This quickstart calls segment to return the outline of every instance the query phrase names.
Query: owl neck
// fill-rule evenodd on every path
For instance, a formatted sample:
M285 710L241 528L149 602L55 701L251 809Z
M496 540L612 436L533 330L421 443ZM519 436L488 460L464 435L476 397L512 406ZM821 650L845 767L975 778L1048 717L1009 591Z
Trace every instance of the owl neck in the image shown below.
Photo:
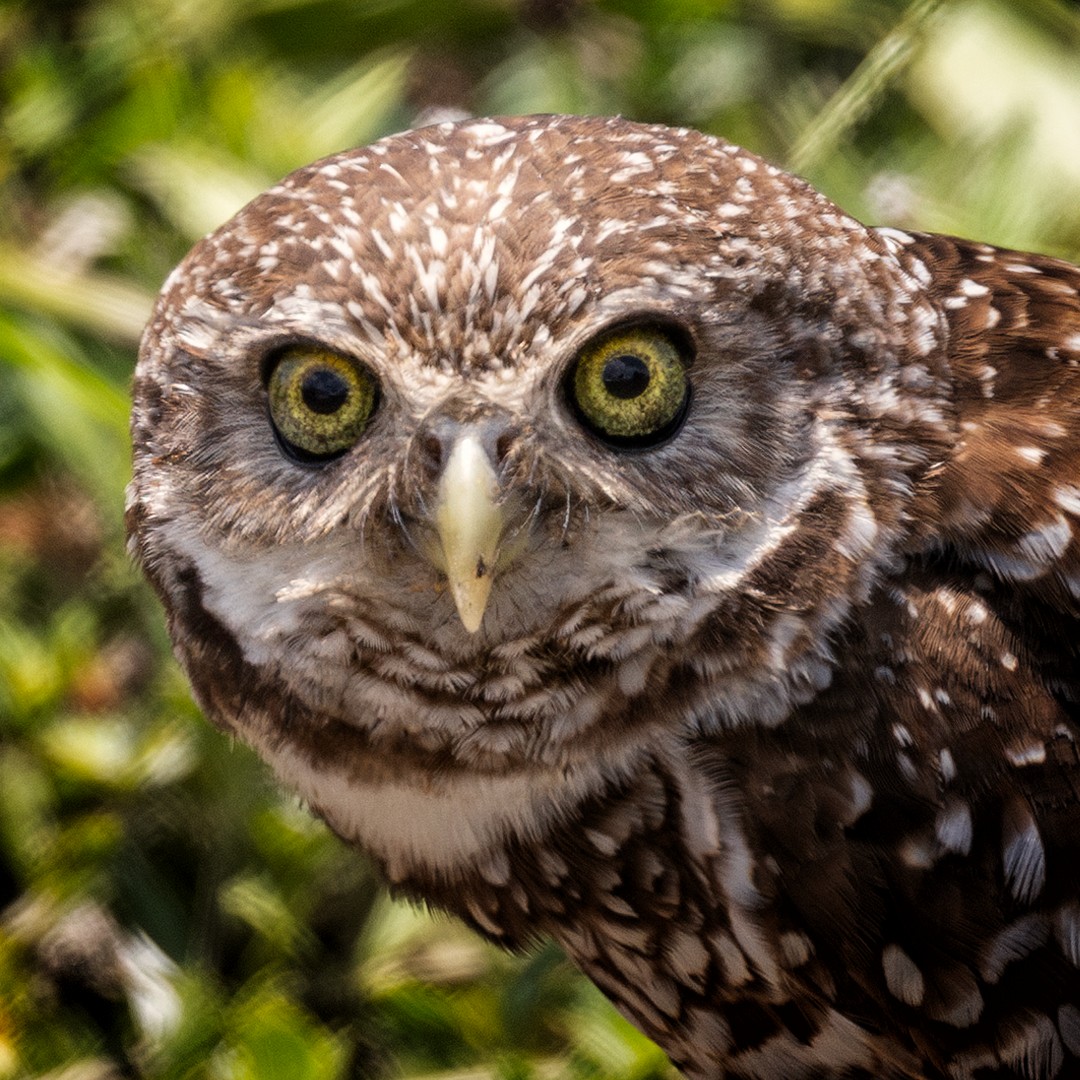
M315 762L286 743L262 751L280 778L300 794L341 837L364 848L380 865L389 882L427 896L460 882L466 875L500 879L509 848L521 839L542 837L565 825L580 807L631 783L653 754L629 745L601 759L555 768L524 768L497 774L456 769L439 772L399 762L399 768L364 777L352 763Z

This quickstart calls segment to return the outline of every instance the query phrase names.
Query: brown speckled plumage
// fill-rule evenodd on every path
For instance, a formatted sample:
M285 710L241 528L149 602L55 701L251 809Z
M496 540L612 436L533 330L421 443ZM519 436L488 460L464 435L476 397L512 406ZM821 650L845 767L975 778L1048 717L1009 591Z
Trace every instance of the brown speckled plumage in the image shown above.
M548 935L692 1078L1068 1078L1080 1071L1080 270L1058 261L946 238L863 227L799 181L743 151L697 133L601 119L538 117L464 122L403 134L297 171L196 247L167 283L144 341L135 387L131 546L163 598L177 652L209 717L254 746L340 835L368 851L395 888L454 911L487 936L514 947ZM684 409L652 444L623 446L584 428L567 372L610 327L657 327L683 351L689 388ZM378 404L361 436L338 455L314 462L287 453L267 411L268 364L297 342L352 358L378 382ZM450 549L437 513L462 440L479 449L501 526L476 632L434 551Z

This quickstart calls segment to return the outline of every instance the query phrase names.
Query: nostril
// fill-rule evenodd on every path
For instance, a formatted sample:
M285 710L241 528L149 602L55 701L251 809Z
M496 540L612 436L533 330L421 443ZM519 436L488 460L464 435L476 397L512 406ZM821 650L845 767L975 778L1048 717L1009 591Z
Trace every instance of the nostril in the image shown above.
M475 413L461 418L437 414L426 419L416 436L412 451L419 466L431 476L439 476L446 467L454 448L467 434L477 440L492 467L498 469L519 449L520 428L494 409L487 414Z
M495 442L495 453L498 462L501 462L507 458L512 451L514 446L514 436L509 432L504 431L503 433L499 434Z
M441 469L444 463L444 442L436 435L430 434L423 437L420 441L420 450L429 466L435 469Z

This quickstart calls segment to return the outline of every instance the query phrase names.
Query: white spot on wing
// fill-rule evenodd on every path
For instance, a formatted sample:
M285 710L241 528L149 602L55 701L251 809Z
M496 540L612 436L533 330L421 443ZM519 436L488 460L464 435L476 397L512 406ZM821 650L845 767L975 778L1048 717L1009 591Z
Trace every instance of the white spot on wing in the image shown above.
M1065 903L1055 913L1053 920L1053 925L1055 936L1064 955L1074 966L1080 968L1080 902L1073 900Z
M1018 545L1025 556L1036 563L1048 563L1059 559L1068 548L1072 540L1072 528L1067 519L1060 515L1054 519L1027 533L1019 539Z
M1044 742L1040 741L1015 743L1005 747L1004 753L1008 761L1015 767L1043 764L1046 759L1046 747Z
M1054 491L1054 502L1064 511L1075 516L1080 516L1080 487L1068 484L1064 484L1057 487Z
M931 1018L958 1028L970 1027L978 1021L982 1013L984 1002L977 982L971 971L961 965L945 971L935 972L935 988L937 992L937 1000L927 1003L927 1012Z
M1066 1004L1059 1007L1057 1017L1060 1034L1065 1045L1075 1057L1080 1058L1080 1009L1070 1004Z
M997 1041L997 1049L1003 1062L1012 1067L1016 1075L1034 1080L1059 1076L1064 1059L1064 1052L1055 1025L1048 1016L1042 1013L1027 1013L1020 1020L1011 1019L1001 1025L1001 1032Z
M875 230L885 241L888 247L895 253L914 242L914 237L907 233L895 228L889 227L881 227Z
M913 1007L921 1006L925 992L925 980L919 968L903 949L898 944L888 944L882 952L882 966L888 991L897 999Z
M942 779L945 783L950 783L955 779L957 772L954 758L951 752L946 748L939 751L939 766Z
M814 953L813 944L807 936L801 932L789 931L780 935L780 952L785 966L792 969L800 967L808 961Z
M1046 871L1045 852L1036 822L1026 803L1016 798L1007 807L1004 815L1002 845L1003 868L1007 885L1017 900L1022 903L1030 903L1039 895L1045 882Z
M991 937L981 951L979 971L985 981L993 984L998 982L1008 964L1024 958L1046 943L1049 936L1049 926L1043 913L1034 913L1022 917L1008 925Z
M938 841L946 850L964 855L969 853L973 837L973 829L971 813L967 802L957 798L950 798L938 813L935 824L935 831Z
M677 929L667 936L663 943L664 956L667 968L678 981L701 992L705 990L707 973L711 959L708 951L699 934Z

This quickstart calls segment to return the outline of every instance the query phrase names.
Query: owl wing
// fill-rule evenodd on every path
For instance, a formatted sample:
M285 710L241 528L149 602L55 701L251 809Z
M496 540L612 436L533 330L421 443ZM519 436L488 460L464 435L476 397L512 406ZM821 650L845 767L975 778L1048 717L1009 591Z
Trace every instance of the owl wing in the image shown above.
M884 580L835 650L842 659L831 686L779 728L734 732L714 748L727 784L744 792L747 825L775 868L777 934L804 933L815 949L793 973L811 996L916 1051L934 1075L1048 1078L1080 1071L1080 270L1062 262L924 234L906 240L901 254L923 278L931 273L949 322L958 436L955 452L938 467L934 490L920 496L918 537L904 571Z
M1050 784L1070 809L1075 827L1080 781L1075 772L1076 755L1059 730L1059 720L1080 721L1080 268L1059 260L926 233L915 237L906 254L921 261L932 273L948 318L958 426L958 447L941 470L926 520L933 523L924 565L968 577L1004 629L1002 651L986 655L984 666L991 671L996 663L1014 684L1014 696L1054 701L1036 719L1031 710L1016 724L1017 734L1031 745L1011 747L1010 755L1033 765L1041 753L1035 742L1044 737L1049 759L1060 758L1063 769ZM1033 781L1032 799L1043 782Z
M1080 644L1077 620L1080 616L1080 268L1057 260L934 235L920 235L906 248L905 255L922 263L932 274L949 322L949 357L954 379L958 427L958 447L941 471L927 518L936 533L936 546L985 570L991 579L1009 587L1014 619L1023 623L1026 639L1038 634L1042 657L1051 662L1052 681L1071 700L1080 698L1080 671L1075 662Z
M1080 831L1080 778L1073 735L1080 716L1080 268L1058 260L935 235L920 235L907 250L929 267L943 295L950 328L950 362L954 376L959 430L958 447L941 472L929 518L938 522L928 561L944 572L965 566L977 591L1002 625L1003 649L985 656L984 670L999 668L1012 686L1012 696L1027 703L1014 722L994 729L1007 732L1002 741L1009 764L1022 763L1012 773L1034 807L1064 828Z

